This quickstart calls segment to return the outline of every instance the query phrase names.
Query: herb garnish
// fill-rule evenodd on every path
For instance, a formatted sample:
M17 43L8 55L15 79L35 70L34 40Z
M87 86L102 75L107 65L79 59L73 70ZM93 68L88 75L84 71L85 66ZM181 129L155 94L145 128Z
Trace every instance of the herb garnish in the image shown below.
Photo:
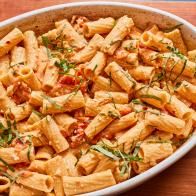
M91 148L92 149L97 151L114 160L121 160L123 156L123 159L130 162L131 161L139 161L142 159L136 156L132 156L126 153L119 150L115 150L103 144L104 145L100 145L96 144L98 145L92 145Z
M48 58L51 58L51 54L50 51L49 46L51 43L47 36L41 36L43 45L46 47L47 51Z
M165 34L166 33L170 32L178 28L184 24L181 23L179 24L178 24L172 27L165 29L164 30Z
M132 99L132 101L131 102L135 104L142 105L144 104L138 99Z
M75 68L75 65L69 62L65 59L64 59L59 62L56 61L54 65L59 68L63 70L63 72L60 72L60 74L64 74L68 73L71 68Z
M140 98L148 98L157 100L161 102L162 102L162 99L154 95L147 94L145 95L141 95Z
M176 48L175 47L167 46L168 51L169 50L174 54L181 59L186 59L184 55Z
M8 180L9 178L11 182L14 183L16 180L16 178L10 175L6 172L1 169L0 170L0 174L8 178Z
M121 117L119 115L114 113L115 112L109 111L108 112L108 116L114 119L119 119Z
M6 162L6 161L1 158L0 157L0 162L2 162L5 166L6 167L13 172L15 171L13 167Z
M174 82L180 77L184 70L187 64L187 60L185 60L182 68L180 72L174 80L173 82Z
M45 95L40 95L47 100L52 104L53 104L56 109L62 109L62 106L57 104L56 101L52 100L51 97L49 97Z
M41 118L44 116L43 114L35 110L32 110L33 114L34 113Z

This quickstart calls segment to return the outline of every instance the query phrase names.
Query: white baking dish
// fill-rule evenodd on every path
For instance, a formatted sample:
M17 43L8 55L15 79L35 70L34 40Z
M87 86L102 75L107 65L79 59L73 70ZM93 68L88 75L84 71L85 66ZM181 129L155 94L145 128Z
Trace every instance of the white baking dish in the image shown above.
M182 23L181 29L184 39L187 44L189 50L196 48L196 27L181 18L167 12L145 6L125 3L109 2L81 2L79 3L73 3L58 5L37 10L20 15L7 20L0 23L0 37L4 36L8 32L15 27L19 27L23 31L31 29L38 33L42 33L53 27L55 21L65 18L71 18L72 15L83 15L89 17L90 19L108 16L117 17L124 15L128 15L133 18L134 21L137 26L143 29L146 27L149 22L156 23L162 28L167 28L173 26L177 24ZM126 191L137 186L151 178L167 168L181 158L196 145L196 136L194 133L191 138L180 147L176 152L166 159L157 165L145 172L137 176L126 181L111 187L94 192L89 193L84 195L92 196L99 195L115 195L122 192Z

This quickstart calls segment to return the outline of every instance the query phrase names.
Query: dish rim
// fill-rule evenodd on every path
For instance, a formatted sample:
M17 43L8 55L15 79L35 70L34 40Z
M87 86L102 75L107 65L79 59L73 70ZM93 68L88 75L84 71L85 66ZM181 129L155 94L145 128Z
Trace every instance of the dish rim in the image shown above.
M175 152L167 158L155 166L151 168L143 173L136 176L130 179L110 187L106 188L96 191L88 193L82 194L86 196L107 195L112 195L126 191L139 185L166 169L180 159L186 154L195 146L196 146L196 135L194 132L193 135ZM81 6L81 7L90 6L109 6L134 8L137 9L151 12L170 17L171 18L178 22L182 23L189 28L196 34L196 27L189 22L174 14L155 8L148 6L136 4L128 3L115 2L95 1L91 1L87 2L77 2L61 4L46 7L27 12L10 18L0 22L0 28L16 22L27 18L33 16L46 12L50 11L59 10L66 8L76 7Z

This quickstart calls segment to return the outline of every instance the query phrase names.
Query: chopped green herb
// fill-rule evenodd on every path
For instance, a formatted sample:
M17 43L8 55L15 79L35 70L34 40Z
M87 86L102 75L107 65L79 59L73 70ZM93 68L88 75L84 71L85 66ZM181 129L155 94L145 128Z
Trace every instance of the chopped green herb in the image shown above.
M110 44L111 45L115 44L121 41L122 40L114 40L116 41L111 41Z
M168 140L150 140L148 141L146 142L148 143L172 143Z
M109 93L111 92L107 92L107 93L111 99L115 109L117 109L116 106L113 96Z
M143 142L137 142L135 146L134 153L133 151L133 156L136 157L137 156L140 149L141 143Z
M128 73L123 70L121 72L125 75L127 79L133 83L133 89L136 85L136 82L133 80L129 74L130 73Z
M47 99L50 103L54 105L54 107L58 109L62 109L62 106L59 105L55 102L57 101L52 100L51 97L49 97L45 95L40 95L44 98Z
M109 111L108 112L108 116L114 119L119 119L121 117L119 115L114 113L115 112Z
M38 116L42 118L43 116L43 114L35 110L31 111L36 114Z
M46 47L47 51L48 58L51 58L51 54L50 51L49 46L51 43L47 36L42 36L41 39L42 37L42 42L45 47Z
M0 157L0 162L2 162L5 166L6 167L13 172L15 171L13 167L6 162L6 161L1 158Z
M73 48L65 48L65 49L68 53L72 53L73 52Z
M26 63L23 61L21 62L19 62L14 64L10 64L10 67L13 67L17 65L24 65Z
M141 95L140 98L148 98L157 100L161 102L162 102L162 99L154 95L147 94L145 95Z
M177 79L181 76L184 71L187 64L187 60L185 60L181 71L173 81L173 82L177 81Z
M126 49L128 51L137 49L138 48L134 47L132 42L127 46L123 48Z
M141 159L142 158L132 156L126 153L119 150L115 150L103 144L104 145L95 145L91 146L91 149L95 150L115 160L125 160L130 162L131 161L140 161Z
M169 46L167 46L168 51L169 50L174 54L181 59L186 59L186 57L181 53L180 52L177 48Z
M143 105L143 103L138 99L132 99L132 101L131 102L135 104Z
M10 175L6 172L1 169L0 170L0 174L8 178L8 180L9 178L12 183L16 181L16 178Z
M64 74L68 73L71 68L75 68L75 65L71 63L70 63L65 59L64 59L59 62L56 61L55 64L55 66L63 70L64 71L60 73L62 74Z
M172 31L182 26L184 24L181 23L179 24L178 24L174 26L163 30L165 33L171 32Z
M110 158L115 160L119 160L119 157L115 156L114 154L103 147L99 145L94 145L90 147L92 148L91 149L95 150L101 153Z

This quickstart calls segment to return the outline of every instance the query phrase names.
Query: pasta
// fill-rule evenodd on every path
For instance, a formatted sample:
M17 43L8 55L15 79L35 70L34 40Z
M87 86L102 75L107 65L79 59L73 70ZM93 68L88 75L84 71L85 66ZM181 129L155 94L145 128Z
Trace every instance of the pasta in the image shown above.
M11 196L26 196L30 195L39 196L59 196L84 194L105 188L127 180L151 168L172 154L195 132L196 124L196 113L195 109L196 99L196 49L189 50L184 41L180 29L162 30L156 25L149 26L145 29L139 29L129 16L123 16L119 18L108 17L91 20L84 16L76 15L71 20L65 19L54 22L54 28L39 34L35 31L28 29L24 32L16 28L0 39L0 179L0 194L7 193Z
M35 33L32 31L26 31L24 34L24 44L26 52L26 55L27 65L34 70L38 69L37 68L37 64L38 48L37 38L36 40Z

